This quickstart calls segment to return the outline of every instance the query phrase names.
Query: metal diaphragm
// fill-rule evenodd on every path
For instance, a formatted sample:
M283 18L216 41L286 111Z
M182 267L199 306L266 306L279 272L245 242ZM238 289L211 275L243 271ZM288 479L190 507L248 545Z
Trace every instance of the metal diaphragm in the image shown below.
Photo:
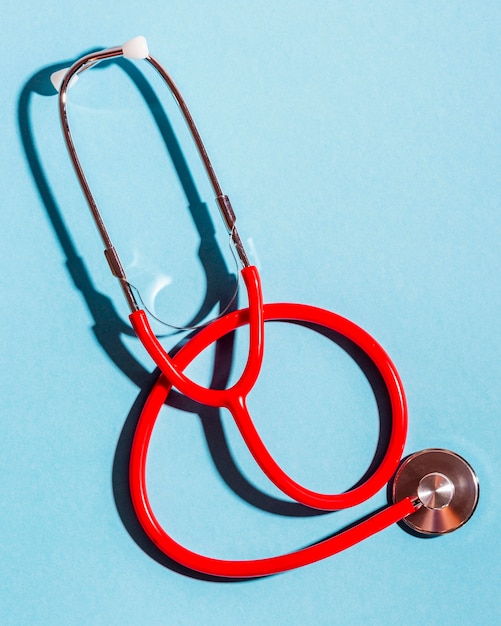
M418 510L404 519L404 523L416 532L425 535L438 535L452 532L466 523L473 513L477 505L479 496L479 481L473 469L460 455L444 449L427 449L410 455L402 462L393 479L392 492L393 503L408 497L418 498L422 505Z

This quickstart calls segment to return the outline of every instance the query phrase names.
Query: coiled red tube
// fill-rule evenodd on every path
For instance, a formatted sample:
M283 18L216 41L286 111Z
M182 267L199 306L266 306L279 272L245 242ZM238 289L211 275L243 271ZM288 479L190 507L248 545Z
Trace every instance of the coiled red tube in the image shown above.
M311 306L295 304L266 304L263 308L263 320L304 322L321 326L339 333L359 346L372 360L381 374L389 395L392 414L391 432L386 452L378 468L364 483L342 494L320 494L298 484L281 469L268 452L253 423L246 406L245 397L250 389L238 389L238 383L228 390L218 390L218 404L230 410L246 443L258 464L270 479L286 494L297 501L310 507L328 510L349 508L368 500L387 484L400 462L405 443L407 424L407 411L403 387L396 369L384 350L369 334L352 322L334 313ZM172 387L166 376L162 374L155 384L146 402L138 423L131 451L129 480L133 505L139 520L150 539L169 557L191 569L211 575L226 577L253 577L273 574L307 564L328 557L353 545L414 512L415 506L409 497L388 507L357 525L326 540L295 552L266 559L239 561L215 559L194 553L176 542L160 525L153 512L147 496L146 467L149 442L158 415ZM242 309L217 319L194 336L173 358L169 357L177 372L182 372L200 353L217 340L241 326L249 323L249 309ZM145 315L138 311L130 316L138 336L152 356L156 355L159 344L151 332ZM198 388L198 401L203 401L203 388ZM207 403L213 405L213 394Z

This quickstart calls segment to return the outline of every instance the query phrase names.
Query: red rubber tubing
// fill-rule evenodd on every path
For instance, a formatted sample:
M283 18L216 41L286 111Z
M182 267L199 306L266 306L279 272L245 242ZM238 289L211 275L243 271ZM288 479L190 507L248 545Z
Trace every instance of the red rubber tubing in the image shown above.
M217 391L218 397L210 393L210 401L229 408L253 456L268 476L284 493L308 506L330 510L345 508L357 505L375 495L389 480L399 464L405 443L407 423L407 411L403 387L394 365L379 344L365 331L345 318L319 308L296 304L266 304L262 310L262 320L297 321L316 324L340 333L358 345L372 360L382 376L390 397L392 413L392 428L387 450L379 467L361 486L341 494L318 494L299 485L278 466L267 450L255 428L245 405L245 394L256 375L255 369L262 358L262 352L249 367L250 357L246 363L247 381L239 388L240 380L230 389ZM151 435L157 418L173 384L162 374L155 384L146 402L137 426L131 451L129 480L133 505L142 527L153 542L169 557L191 569L216 576L229 577L253 577L273 574L304 565L330 556L353 545L414 512L415 506L409 498L390 506L361 523L322 542L291 553L271 558L246 561L219 560L195 553L182 546L169 536L155 517L147 495L146 474L147 456ZM214 342L243 325L248 324L252 314L247 308L225 315L198 332L173 358L166 356L155 360L159 366L167 360L172 364L167 368L191 392L191 382L184 376L179 376L194 358ZM158 342L148 343L152 334L143 311L132 314L134 328L150 353L155 354ZM253 334L252 323L259 329L254 338L263 337L259 316L255 316L250 324L251 341ZM195 393L200 397L210 390L197 386ZM251 279L250 289L260 285Z

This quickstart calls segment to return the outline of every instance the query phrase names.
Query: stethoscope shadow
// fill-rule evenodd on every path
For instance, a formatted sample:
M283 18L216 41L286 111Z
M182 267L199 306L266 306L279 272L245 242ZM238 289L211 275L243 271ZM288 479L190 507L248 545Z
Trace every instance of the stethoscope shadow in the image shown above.
M117 313L111 300L96 289L66 225L51 189L36 147L30 114L31 99L34 94L56 98L49 78L53 72L69 65L62 63L42 68L27 81L21 92L18 103L18 118L21 140L32 175L48 217L66 259L66 266L75 286L82 294L94 322L92 330L99 344L111 360L140 390L138 395L126 419L116 446L112 472L112 485L116 508L127 531L139 547L158 563L178 573L201 580L220 581L236 581L208 576L185 568L163 554L145 534L134 512L128 485L129 459L134 433L142 408L159 371L148 372L123 344L122 336L135 336L129 325L123 321ZM188 166L163 106L148 82L132 63L120 58L114 61L129 76L144 99L164 142L187 200L188 208L200 237L198 255L206 276L207 289L203 303L189 325L196 325L218 306L220 312L231 299L236 287L236 277L229 272L215 238L215 229L206 205L202 202ZM243 500L255 507L272 514L291 517L320 516L326 512L311 509L300 504L272 497L255 487L240 471L232 455L223 426L219 409L202 406L174 391L170 394L167 405L198 415L212 460L219 474L228 487ZM391 413L388 395L378 370L367 356L356 346L337 333L308 325L313 331L318 332L344 349L357 363L371 384L378 406L380 425L378 444L372 461L361 483L380 462L389 438ZM231 372L234 350L234 335L229 334L217 341L211 385L221 388L227 385ZM236 297L227 310L235 310L238 306ZM175 352L186 342L184 337L171 353Z

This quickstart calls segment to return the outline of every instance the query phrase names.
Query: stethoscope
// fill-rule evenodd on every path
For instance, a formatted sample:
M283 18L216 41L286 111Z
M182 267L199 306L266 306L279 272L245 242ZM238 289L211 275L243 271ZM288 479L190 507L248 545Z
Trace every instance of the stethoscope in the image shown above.
M51 79L59 94L59 104L63 133L74 168L104 244L104 252L112 273L118 279L131 312L129 318L137 336L161 372L146 400L137 425L130 454L129 479L132 502L139 522L153 543L170 558L193 570L218 577L243 578L266 576L306 565L342 551L401 520L414 532L423 535L437 535L450 532L464 525L476 509L479 493L478 479L472 467L458 454L442 449L427 449L413 454L402 460L407 430L407 407L402 382L396 369L386 352L366 331L347 319L327 310L308 305L284 303L264 304L258 270L250 262L236 226L236 218L229 199L223 192L191 114L175 83L159 62L150 55L145 37L137 37L122 45L83 56L70 67L54 73ZM140 305L104 223L80 163L70 130L67 112L67 90L81 73L102 61L122 56L128 59L144 59L158 72L172 93L188 126L211 184L222 217L242 268L240 273L247 292L248 306L222 315L199 329L173 357L168 354L152 330L146 311ZM314 509L329 511L351 508L364 502L391 483L392 504L349 528L320 542L287 554L255 560L223 560L197 554L175 541L161 525L152 508L147 492L146 469L150 440L157 418L173 387L192 400L207 406L227 409L231 414L247 446L262 471L282 492L297 502ZM370 476L352 489L339 494L318 493L303 486L294 480L279 466L262 441L247 408L247 398L260 374L264 350L264 323L270 321L294 322L337 333L362 350L376 367L386 388L391 406L391 432L380 464ZM194 359L213 344L242 326L249 327L248 356L241 375L231 387L220 389L205 387L191 380L184 372Z

